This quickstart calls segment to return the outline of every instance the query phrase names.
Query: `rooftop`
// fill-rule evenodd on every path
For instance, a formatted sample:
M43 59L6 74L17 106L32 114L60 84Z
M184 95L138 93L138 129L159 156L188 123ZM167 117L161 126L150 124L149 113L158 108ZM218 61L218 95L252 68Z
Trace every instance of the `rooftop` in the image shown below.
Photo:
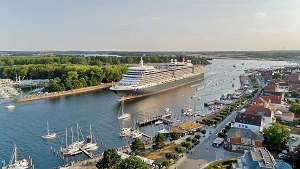
M254 130L239 128L232 128L225 134L229 137L236 138L251 138L252 140L256 140L263 141L264 139L263 134L261 132Z
M240 113L236 116L235 121L235 122L240 123L249 124L259 126L261 126L263 119L261 115L252 114Z

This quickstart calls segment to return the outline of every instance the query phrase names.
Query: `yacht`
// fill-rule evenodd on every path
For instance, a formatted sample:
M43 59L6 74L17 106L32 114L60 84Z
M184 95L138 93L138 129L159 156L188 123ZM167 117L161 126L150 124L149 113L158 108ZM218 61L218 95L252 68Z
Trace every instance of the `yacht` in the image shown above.
M136 138L141 138L142 137L142 133L138 131L134 131L131 136L133 139Z
M18 149L16 145L14 147L13 153L10 160L9 164L6 167L5 162L6 161L2 161L2 169L27 169L29 167L29 163L26 159L20 160L18 160ZM30 157L29 160L31 160Z
M50 134L49 131L49 124L47 120L47 134L43 136L41 136L45 139L52 139L56 138L56 133L54 133Z
M163 121L159 120L155 122L156 125L163 124Z
M82 148L86 149L86 150L95 148L96 145L98 149L97 143L93 143L93 137L91 125L90 126L90 135L89 136L90 142L86 143Z
M131 115L128 113L124 113L124 102L122 101L121 111L121 115L119 116L118 117L119 121L121 119L126 119L130 117Z
M13 105L9 105L4 108L8 109L14 109L16 107Z
M132 132L131 128L122 128L120 132L120 136L123 137L130 135Z

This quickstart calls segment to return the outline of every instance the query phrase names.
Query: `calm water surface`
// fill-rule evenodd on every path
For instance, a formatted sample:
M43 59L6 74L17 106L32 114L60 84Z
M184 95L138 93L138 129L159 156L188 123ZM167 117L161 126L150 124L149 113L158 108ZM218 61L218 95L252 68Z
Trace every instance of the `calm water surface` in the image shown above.
M118 134L120 127L128 127L132 124L130 120L126 121L121 121L117 119L118 114L120 107L119 97L109 90L106 89L98 91L53 99L49 99L20 103L13 103L16 107L12 110L6 110L4 106L12 104L8 102L0 104L0 131L1 135L0 148L0 160L6 160L8 163L15 142L20 150L20 156L26 158L31 155L35 167L39 169L49 169L61 165L62 161L49 151L51 146L57 149L62 145L65 145L65 129L67 126L70 135L70 128L76 129L76 123L80 123L79 124L85 137L89 132L89 124L91 124L95 136L99 141L102 140L107 147L116 148L124 145L128 143L128 139L119 139ZM166 107L170 108L173 117L188 121L187 117L181 117L180 113L182 108L187 108L189 104L189 97L196 93L196 97L190 101L190 105L195 109L200 110L204 102L220 98L221 94L227 92L231 92L240 87L238 76L244 73L244 68L266 68L275 65L284 65L288 64L287 62L273 61L237 60L213 60L211 65L205 67L205 80L197 83L189 85L170 91L146 97L125 101L125 112L130 112L132 116L131 121L144 119L148 117L152 117L163 113ZM48 120L50 124L50 131L58 133L55 140L44 141L41 136L46 133L46 121ZM151 135L154 135L165 126L158 126L152 125L144 127L139 130ZM86 158L84 154L67 159L68 161ZM102 152L104 148L100 146L100 148L96 153ZM233 82L236 87L231 87ZM232 65L236 65L235 69ZM201 100L197 99L201 96ZM197 91L198 87L201 90Z

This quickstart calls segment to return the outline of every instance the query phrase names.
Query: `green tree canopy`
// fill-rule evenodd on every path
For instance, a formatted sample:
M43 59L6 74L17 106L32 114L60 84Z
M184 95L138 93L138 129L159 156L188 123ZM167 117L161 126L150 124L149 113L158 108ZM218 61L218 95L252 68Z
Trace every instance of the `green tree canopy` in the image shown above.
M171 141L178 140L180 136L178 133L174 132L173 131L170 135L171 137Z
M295 98L299 98L299 93L296 91L292 91L291 96L291 97Z
M167 159L168 160L164 160L161 165L167 168L171 165L171 161Z
M292 103L289 108L290 111L294 113L300 113L300 104L296 103Z
M285 149L285 146L288 141L288 138L290 134L290 130L285 126L281 125L277 123L272 123L269 127L264 129L263 132L263 133L267 147L268 149L273 150L277 150L279 151Z
M188 149L192 147L192 143L190 142L182 142L181 145L182 146Z
M143 161L137 157L135 156L130 156L130 157L123 160L117 165L116 169L148 169L147 164Z
M165 145L164 141L165 141L164 135L160 133L158 133L155 137L155 142L154 140L155 144L154 148L157 150L163 148Z
M179 153L184 153L186 150L186 148L182 146L179 146L175 148L175 151Z
M274 73L273 78L274 79L281 79L282 77L283 76L279 73Z
M289 152L284 158L283 161L287 162L287 163L291 164L292 167L296 169L299 169L300 167L300 145L298 145L295 149L294 147L294 151Z
M172 152L167 152L165 155L166 158L169 159L177 160L179 157L180 156L176 153Z
M117 153L118 152L114 149L107 148L104 152L104 156L102 160L99 161L96 165L97 168L100 169L111 169L115 167L120 161L121 163L121 156Z
M140 151L145 150L145 146L143 142L138 138L135 138L130 147L132 151L132 153L133 151L135 155L136 154Z

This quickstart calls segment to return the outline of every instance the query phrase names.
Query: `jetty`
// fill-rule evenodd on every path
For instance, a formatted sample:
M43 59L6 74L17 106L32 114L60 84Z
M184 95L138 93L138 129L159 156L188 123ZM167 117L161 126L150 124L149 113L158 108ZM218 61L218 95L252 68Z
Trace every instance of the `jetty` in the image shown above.
M81 147L79 147L80 150L90 158L93 159L95 157L93 156L85 149Z
M156 117L149 118L145 120L141 121L139 121L137 122L137 126L140 127L148 125L157 122L155 121L161 120L164 124L168 124L169 125L175 122L175 120L168 118L170 115L169 113L168 115L154 116Z

